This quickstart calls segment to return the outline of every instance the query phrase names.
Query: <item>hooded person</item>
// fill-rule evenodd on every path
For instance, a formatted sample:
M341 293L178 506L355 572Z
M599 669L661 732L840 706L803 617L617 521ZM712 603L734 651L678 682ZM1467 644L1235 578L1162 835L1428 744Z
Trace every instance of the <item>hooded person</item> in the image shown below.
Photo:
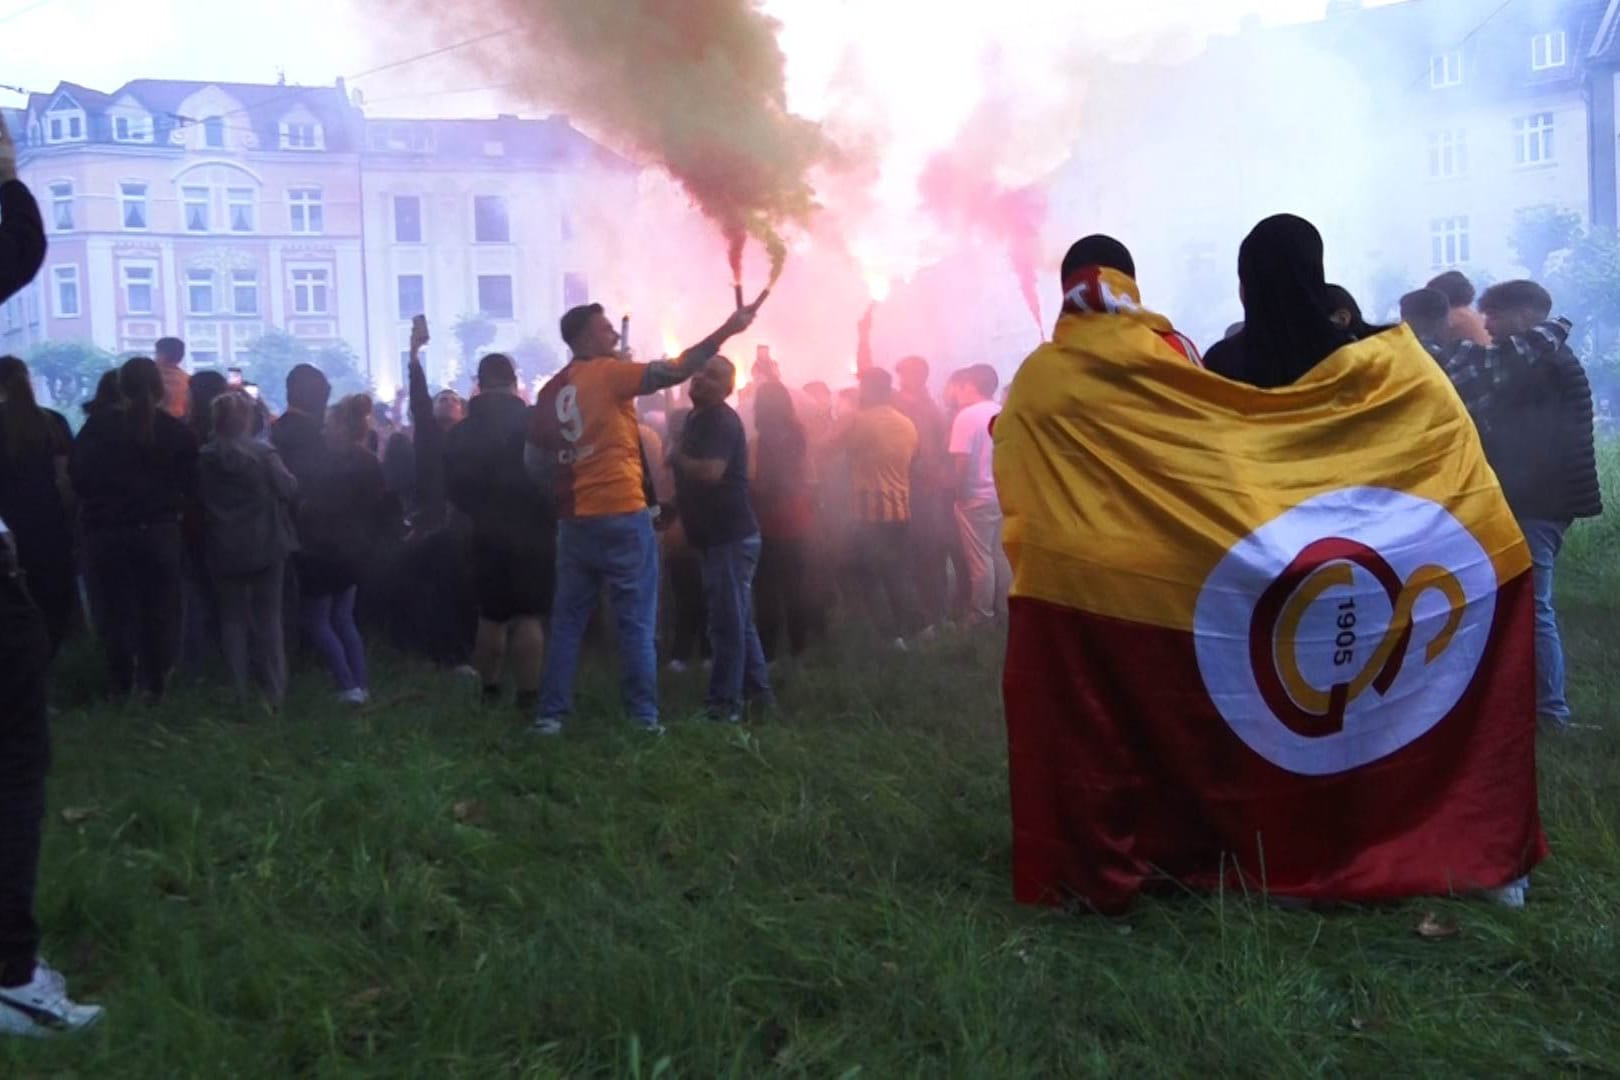
M1238 268L1245 317L1243 331L1211 348L1204 362L1209 369L1228 378L1265 390L1291 385L1337 349L1356 340L1353 333L1333 322L1334 305L1323 267L1323 240L1314 225L1295 215L1281 214L1266 218L1254 227L1240 246Z

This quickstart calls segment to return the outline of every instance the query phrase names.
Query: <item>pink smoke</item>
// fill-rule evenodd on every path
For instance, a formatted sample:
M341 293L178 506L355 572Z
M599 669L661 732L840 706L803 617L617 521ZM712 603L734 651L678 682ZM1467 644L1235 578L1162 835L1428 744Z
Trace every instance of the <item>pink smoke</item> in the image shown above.
M1039 333L1044 331L1037 286L1037 275L1041 252L1041 228L1047 212L1046 192L1033 184L1014 188L1001 185L959 148L937 153L925 167L919 178L919 190L926 208L945 227L974 234L1004 245L1020 290Z

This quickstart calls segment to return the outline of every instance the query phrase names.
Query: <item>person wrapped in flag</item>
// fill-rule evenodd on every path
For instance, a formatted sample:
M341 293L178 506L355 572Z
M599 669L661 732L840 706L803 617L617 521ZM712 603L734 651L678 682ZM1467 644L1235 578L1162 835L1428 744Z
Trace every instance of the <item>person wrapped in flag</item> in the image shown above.
M1189 362L1167 319L1142 307L1139 288L1119 259L1064 270L1065 304L1051 338L1022 363L994 429L995 471L1013 580L1004 691L1009 739L1015 894L1022 902L1084 903L1113 912L1156 883L1207 889L1239 887L1307 900L1378 900L1414 895L1517 888L1546 851L1537 808L1530 558L1466 410L1444 372L1403 325L1358 340L1328 320L1320 236L1306 221L1283 217L1261 222L1239 256L1247 319L1229 379ZM1496 358L1502 366L1533 364L1563 341L1564 327L1546 323Z

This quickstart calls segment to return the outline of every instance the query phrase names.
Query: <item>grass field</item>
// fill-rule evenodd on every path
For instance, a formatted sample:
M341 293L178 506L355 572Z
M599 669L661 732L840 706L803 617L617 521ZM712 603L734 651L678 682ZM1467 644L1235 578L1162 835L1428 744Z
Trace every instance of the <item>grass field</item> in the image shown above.
M1620 527L1613 518L1572 535L1561 584L1577 719L1603 728L1542 745L1542 801L1553 850L1520 913L1469 901L1430 900L1375 910L1283 912L1242 894L1145 901L1121 922L1021 908L1010 902L1006 768L995 643L949 640L928 654L900 656L850 645L786 688L782 714L741 730L677 722L661 741L616 724L609 671L593 673L583 711L600 714L558 741L527 738L509 711L479 711L471 684L385 659L377 684L390 703L358 715L330 703L323 682L301 677L284 719L239 715L207 690L186 691L160 713L108 710L75 700L94 680L93 658L78 652L66 662L41 904L48 956L68 973L76 994L109 1007L103 1027L77 1042L0 1043L0 1077L655 1076L1513 1075L1620 1072L1620 642L1612 631L1620 604ZM665 683L673 717L699 700L698 676ZM1456 936L1426 940L1413 931L1427 912L1457 923Z

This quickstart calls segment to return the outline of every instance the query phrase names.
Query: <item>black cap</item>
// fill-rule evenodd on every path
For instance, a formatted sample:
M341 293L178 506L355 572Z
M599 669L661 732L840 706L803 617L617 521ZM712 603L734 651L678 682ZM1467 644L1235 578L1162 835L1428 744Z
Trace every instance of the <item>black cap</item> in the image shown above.
M604 307L599 302L575 307L568 310L561 318L559 328L563 341L571 346L573 341L594 316L604 314Z

